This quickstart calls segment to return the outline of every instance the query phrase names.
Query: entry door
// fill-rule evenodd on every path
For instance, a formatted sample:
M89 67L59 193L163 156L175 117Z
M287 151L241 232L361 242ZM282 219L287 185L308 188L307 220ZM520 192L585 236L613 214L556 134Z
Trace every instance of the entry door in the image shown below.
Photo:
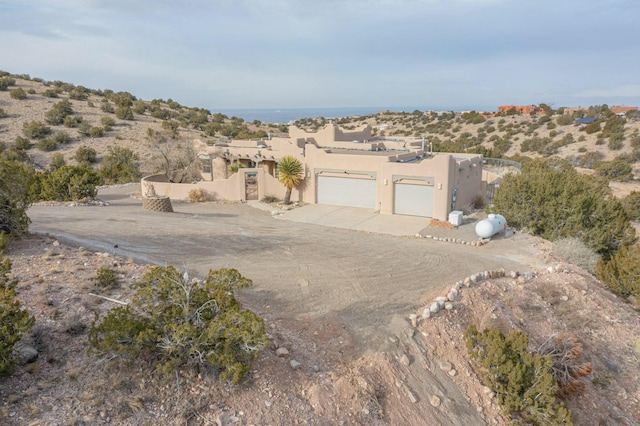
M433 217L434 186L428 185L412 184L402 183L395 183L394 206L394 214L409 215L425 217Z
M256 172L250 172L245 174L245 193L247 201L252 200L258 200L258 178Z

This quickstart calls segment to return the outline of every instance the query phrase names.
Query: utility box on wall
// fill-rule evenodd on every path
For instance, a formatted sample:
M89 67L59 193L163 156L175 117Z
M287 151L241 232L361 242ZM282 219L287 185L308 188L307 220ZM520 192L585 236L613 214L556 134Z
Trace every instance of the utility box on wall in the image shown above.
M462 225L463 219L463 212L461 211L453 211L449 213L449 222L456 227Z

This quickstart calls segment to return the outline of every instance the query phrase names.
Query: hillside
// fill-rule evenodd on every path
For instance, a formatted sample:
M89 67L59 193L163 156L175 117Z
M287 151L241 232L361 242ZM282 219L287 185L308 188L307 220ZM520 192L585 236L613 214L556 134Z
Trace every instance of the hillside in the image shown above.
M71 103L74 117L83 121L91 127L106 129L99 137L83 134L79 128L62 125L49 125L52 133L65 132L69 140L48 152L36 147L37 139L32 139L27 153L36 165L47 168L53 153L61 153L68 164L75 164L75 151L82 145L96 149L98 163L112 145L131 148L139 156L141 172L148 173L155 172L151 159L157 151L149 137L150 130L157 132L176 132L177 137L189 141L196 139L208 144L224 143L230 138L256 138L281 135L288 130L286 125L274 123L246 122L240 118L232 117L198 108L189 108L171 100L139 100L132 94L90 89L61 82L47 82L25 76L4 76L14 83L0 93L0 141L10 148L19 137L24 137L23 126L34 121L45 123L47 114L58 101L67 100ZM532 157L552 156L569 159L575 166L591 170L599 160L611 161L617 158L632 165L634 176L640 176L639 150L640 144L640 114L631 114L618 118L621 122L609 123L612 112L604 113L596 107L584 112L599 119L598 132L576 123L566 115L521 115L493 116L487 113L443 113L415 111L411 113L384 111L372 115L337 119L338 124L348 129L368 124L372 126L374 135L382 137L425 137L432 145L434 150L456 152L472 150L482 152L487 156ZM123 95L131 99L132 120L118 119L115 113L116 104ZM298 120L293 124L311 130L317 129L327 122L325 118L312 117ZM24 99L14 99L10 92L16 89L23 89ZM634 187L622 184L623 195Z

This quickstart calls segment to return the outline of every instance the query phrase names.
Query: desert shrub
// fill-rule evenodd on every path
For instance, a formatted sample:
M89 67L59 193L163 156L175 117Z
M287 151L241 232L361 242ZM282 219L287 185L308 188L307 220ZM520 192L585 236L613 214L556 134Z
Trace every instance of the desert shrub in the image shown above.
M115 126L116 122L115 121L112 117L108 116L103 116L100 120L105 129L105 131L110 131L112 126Z
M188 193L188 198L191 203L196 203L209 201L210 200L210 196L208 192L204 189L202 188L197 188L190 190Z
M70 136L67 132L63 131L57 131L56 133L55 131L51 137L52 140L58 144L67 144L71 141L71 137Z
M143 114L147 111L147 106L144 101L138 100L136 100L133 104L132 109L134 113L139 114Z
M69 98L75 100L87 100L89 96L89 90L81 86L78 86L69 91Z
M601 130L601 126L599 121L594 121L586 126L585 129L584 129L587 134L593 134L598 132Z
M106 98L104 98L101 103L101 109L103 112L110 113L114 113L115 109L114 108Z
M578 237L570 237L566 238L561 238L553 243L552 253L566 261L582 268L595 275L597 263L600 257L594 250L590 248Z
M605 178L618 181L627 181L633 178L633 170L631 165L623 161L617 160L611 161L600 161L595 164L595 169L599 176L605 177Z
M609 149L614 150L619 150L623 148L624 146L624 135L621 133L614 133L609 136L609 140L608 145Z
M579 143L580 142L586 141L586 136L584 135L580 135L578 139Z
M127 106L118 106L115 111L115 114L118 119L125 120L134 120L134 116L131 107Z
M44 138L46 139L41 139L36 142L35 146L41 151L45 152L49 152L53 151L57 149L58 145L53 139L49 138Z
M566 161L533 160L524 164L521 173L506 175L494 198L491 212L502 214L510 225L517 229L523 229L551 241L566 237L580 237L586 245L600 254L608 255L623 245L627 245L635 242L635 232L619 200L614 197L606 179L580 174Z
M172 115L171 111L159 108L151 110L151 116L155 118L161 119L163 120L170 119Z
M281 200L275 196L269 195L262 198L261 202L269 204L278 202Z
M24 122L22 131L24 136L30 139L38 139L43 138L51 133L51 128L47 126L43 123L38 121L32 121L28 122Z
M106 267L102 267L97 270L96 276L93 280L96 287L101 290L107 290L112 289L116 287L118 283L118 278L116 273L113 269Z
M244 277L235 269L210 270L205 282L194 279L172 267L153 267L140 281L131 287L136 291L128 306L114 308L102 319L96 317L89 331L90 352L102 356L115 355L132 362L140 358L146 358L155 363L159 371L168 373L179 367L190 367L200 370L214 369L221 379L238 383L250 367L252 361L268 342L263 320L252 312L241 308L234 295L237 291L253 284L251 280Z
M622 204L625 211L630 219L636 221L640 219L640 191L632 191L626 196L622 200Z
M83 145L77 149L74 157L78 163L86 163L90 164L96 162L96 153L95 149Z
M54 98L58 98L58 91L54 89L47 89L41 94L45 97Z
M66 165L66 162L63 155L60 153L57 153L53 154L50 161L49 168L52 172L53 171Z
M541 425L560 424L571 425L571 412L555 398L558 386L550 372L552 362L550 357L544 357L528 352L528 339L521 331L513 331L507 337L499 329L488 329L480 333L475 326L471 325L464 331L464 338L472 363L479 373L484 383L496 393L496 397L506 415L517 421L521 419L528 424Z
M2 108L0 108L0 118L4 118L8 116L8 115L4 109Z
M102 165L99 172L101 176L107 184L120 184L138 181L140 178L140 173L136 162L138 158L136 154L129 149L116 146L117 147L110 147L107 155L103 158Z
M64 118L63 124L65 127L72 128L78 127L83 121L83 119L81 116L69 115Z
M92 126L88 123L83 121L78 125L77 130L79 135L82 136L86 137L90 135L90 133Z
M103 136L104 134L104 129L101 127L96 126L92 126L89 130L89 136L92 138L99 138Z
M17 280L10 280L9 276L11 271L11 262L7 259L0 258L0 366L0 376L8 373L15 361L12 356L14 346L21 338L22 334L29 332L34 323L34 318L30 316L26 310L22 309L15 290L17 284Z
M585 387L584 379L592 372L592 365L588 362L583 362L579 359L582 354L582 345L575 336L564 334L553 334L535 350L539 356L546 357L550 357L552 366L550 370L551 374L558 386L558 395L562 397L567 397L574 393L579 393L583 391Z
M37 184L32 186L32 197L36 200L44 200L67 201L78 200L95 197L97 193L97 185L101 185L101 180L98 174L91 169L79 166L63 166L51 172L44 172L37 175Z
M14 86L16 83L15 79L12 78L7 76L3 76L0 80L0 91L6 91L10 86Z
M20 150L27 150L30 148L31 144L30 140L26 138L18 136L15 141L15 149Z
M21 88L18 88L10 90L10 98L18 100L22 100L27 98L27 93Z
M58 125L63 124L66 117L73 114L73 110L72 105L69 101L65 99L55 104L50 110L45 113L45 122L52 125Z
M563 114L558 117L556 121L558 125L563 126L569 125L573 123L575 121L574 120L571 116L567 114Z
M29 223L29 219L26 212L31 203L31 199L29 191L34 178L34 172L32 168L19 161L4 158L0 160L0 233L10 235L19 235L27 231Z
M601 259L599 260L596 271L596 276L614 292L621 297L636 296L640 296L640 246L636 245L631 247L625 246L613 254L609 260Z

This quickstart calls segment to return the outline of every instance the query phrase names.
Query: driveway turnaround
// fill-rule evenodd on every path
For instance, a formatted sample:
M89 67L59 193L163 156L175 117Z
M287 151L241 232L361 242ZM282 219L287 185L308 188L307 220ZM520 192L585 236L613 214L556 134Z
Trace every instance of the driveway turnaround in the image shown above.
M259 313L273 318L322 320L325 316L341 320L361 351L380 347L399 318L403 320L423 303L422 297L476 272L503 267L507 270L530 270L532 260L525 244L507 239L476 247L392 234L415 235L429 220L421 218L362 217L342 209L342 216L356 219L346 230L329 225L339 219L338 210L315 206L305 213L304 206L275 219L270 212L243 204L205 203L194 204L173 202L174 213L162 213L143 210L141 200L129 196L139 185L100 189L99 197L110 204L104 207L34 206L27 212L32 221L30 231L54 236L65 242L153 264L170 264L204 277L210 269L225 267L235 268L254 281L254 287L242 293L240 299ZM403 225L407 230L397 231Z

